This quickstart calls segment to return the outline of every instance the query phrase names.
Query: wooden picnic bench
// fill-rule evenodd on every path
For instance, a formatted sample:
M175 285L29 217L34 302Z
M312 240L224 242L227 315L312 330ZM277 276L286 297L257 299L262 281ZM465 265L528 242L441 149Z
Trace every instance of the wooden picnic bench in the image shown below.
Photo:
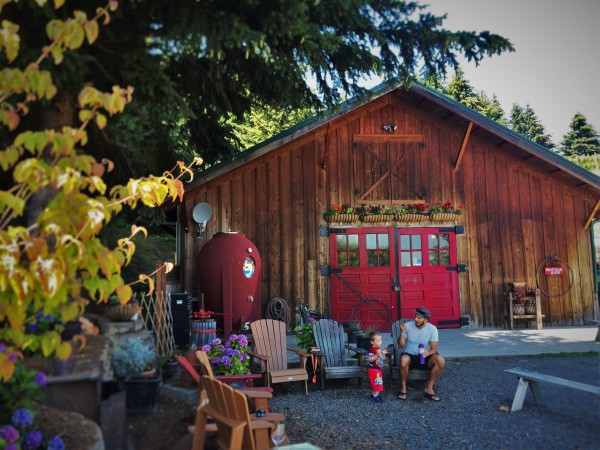
M520 368L505 369L504 371L517 375L519 380L511 408L511 412L522 410L522 408L528 385L531 389L534 401L539 405L543 405L543 400L538 382L547 382L592 393L600 396L600 386L596 386L540 373Z

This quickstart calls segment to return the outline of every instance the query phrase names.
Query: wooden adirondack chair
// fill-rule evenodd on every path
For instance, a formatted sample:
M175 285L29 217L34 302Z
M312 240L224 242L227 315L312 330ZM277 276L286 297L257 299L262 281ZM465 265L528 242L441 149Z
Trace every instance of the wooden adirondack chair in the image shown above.
M208 419L212 418L216 422L218 437L217 441L219 448L231 450L242 450L266 449L272 446L270 439L270 431L274 426L273 422L262 420L251 420L246 397L229 386L213 378L202 376L201 382L207 394L208 402L198 408L192 444L192 450L203 450L205 443L205 431Z
M320 387L324 389L325 379L354 378L358 378L362 384L364 356L369 353L367 351L345 343L345 336L343 325L334 320L326 319L321 319L315 323L313 330L318 350L313 353L320 358L320 376L321 380ZM355 360L348 361L345 349L355 352L358 357L358 366Z
M240 378L240 376L216 376L214 375L210 361L206 352L200 350L195 353L200 363L200 375L205 375L211 378L215 378L226 384L230 384L243 382L246 387L237 387L237 389L248 398L250 409L261 409L267 413L271 411L268 403L268 399L272 398L272 388L268 387L256 387L251 384L252 378L245 380Z
M251 328L253 339L254 351L250 352L251 357L259 359L261 363L261 367L263 371L265 383L269 387L273 384L287 382L304 381L304 394L308 394L308 389L307 385L308 375L305 366L307 359L311 356L308 352L295 348L287 348L286 335L286 323L281 321L269 319L262 319L251 323ZM296 353L299 357L299 368L288 368L288 350Z
M395 322L392 326L392 341L393 343L388 346L388 353L386 357L390 372L390 376L392 379L399 378L400 361L400 357L402 350L398 345L398 338L400 334L400 324L407 322L407 319L402 319ZM410 368L408 376L408 380L425 380L429 379L430 369L418 369Z

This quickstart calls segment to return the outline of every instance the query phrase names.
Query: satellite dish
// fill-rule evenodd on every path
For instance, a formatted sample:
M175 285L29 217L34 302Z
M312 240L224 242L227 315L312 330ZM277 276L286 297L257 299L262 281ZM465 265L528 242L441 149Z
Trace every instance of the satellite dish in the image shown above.
M212 214L212 209L209 204L205 203L198 203L193 209L192 215L195 222L201 224L207 222L210 218Z

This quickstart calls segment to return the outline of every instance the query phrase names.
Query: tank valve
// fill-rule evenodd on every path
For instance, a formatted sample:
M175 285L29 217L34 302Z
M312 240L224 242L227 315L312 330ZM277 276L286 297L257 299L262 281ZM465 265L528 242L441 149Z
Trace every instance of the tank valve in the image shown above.
M248 302L253 302L254 300L253 296L251 295L250 294L247 298Z

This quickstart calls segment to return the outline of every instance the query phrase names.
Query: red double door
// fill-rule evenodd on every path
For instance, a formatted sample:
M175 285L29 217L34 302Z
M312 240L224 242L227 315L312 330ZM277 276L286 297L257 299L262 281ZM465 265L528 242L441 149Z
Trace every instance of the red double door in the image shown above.
M415 309L421 306L427 307L432 312L431 323L441 328L460 328L460 309L456 249L456 231L452 228L416 228L370 227L366 228L330 229L330 250L331 308L332 318L343 323L358 322L364 327L371 325L382 331L391 331L391 324L400 318L413 318Z

